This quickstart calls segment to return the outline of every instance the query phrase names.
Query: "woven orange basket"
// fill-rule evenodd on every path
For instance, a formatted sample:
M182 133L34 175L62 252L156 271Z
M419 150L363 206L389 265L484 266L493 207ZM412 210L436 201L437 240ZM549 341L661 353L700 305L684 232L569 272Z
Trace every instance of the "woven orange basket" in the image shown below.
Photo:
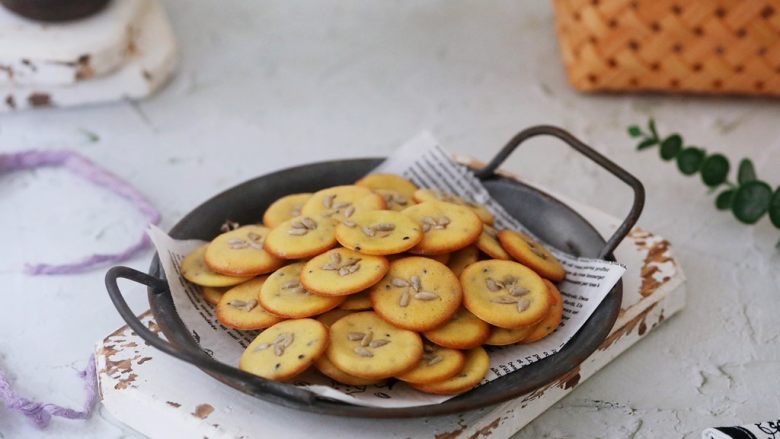
M646 91L780 95L780 0L553 0L556 15L557 29L563 60L569 80L580 91Z

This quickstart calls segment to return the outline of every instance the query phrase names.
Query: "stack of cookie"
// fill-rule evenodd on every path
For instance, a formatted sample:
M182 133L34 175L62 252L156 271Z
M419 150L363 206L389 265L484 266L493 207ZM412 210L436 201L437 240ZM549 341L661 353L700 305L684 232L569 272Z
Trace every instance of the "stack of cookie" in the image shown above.
M422 391L437 394L454 394L469 390L480 383L489 369L489 356L482 346L535 342L552 333L560 324L564 306L555 284L566 276L562 265L546 248L520 232L492 228L493 216L488 209L453 195L418 187L400 176L374 173L353 184L328 188L312 194L292 194L275 201L263 215L263 225L228 225L224 233L186 257L181 266L182 276L201 287L205 299L216 306L216 316L225 327L241 330L263 330L245 350L238 367L267 379L289 380L313 365L327 377L347 385L367 385L391 378L399 379Z

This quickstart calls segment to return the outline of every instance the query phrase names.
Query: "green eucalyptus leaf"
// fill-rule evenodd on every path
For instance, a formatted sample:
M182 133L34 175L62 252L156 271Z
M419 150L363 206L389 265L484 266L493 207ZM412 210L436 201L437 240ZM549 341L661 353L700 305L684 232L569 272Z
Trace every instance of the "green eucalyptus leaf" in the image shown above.
M736 190L731 189L727 189L719 194L716 199L715 202L717 209L722 210L726 210L730 208L732 204L733 198Z
M702 180L706 185L712 187L717 186L726 181L730 167L728 159L721 154L714 154L705 158L700 169Z
M657 133L654 119L650 118L648 122L648 128L652 135L654 139L659 139L659 137Z
M635 125L631 125L633 126L628 127L628 134L632 137L637 138L635 137L639 137L643 134L642 133L641 129L637 126Z
M660 148L660 155L662 159L668 161L674 159L681 150L682 148L683 140L680 135L676 133L669 136L662 141Z
M780 228L780 185L772 196L771 200L770 200L768 212L770 220L775 227Z
M677 156L677 164L679 171L685 175L692 175L700 170L704 161L706 153L703 149L694 147L687 147L680 152Z
M637 145L637 150L643 150L647 148L651 147L659 143L655 139L649 138L644 140Z
M732 211L737 219L742 222L748 224L752 224L758 221L768 210L772 196L772 189L767 183L758 180L754 180L745 183L739 186L734 195L732 202Z
M741 184L752 181L757 179L753 164L750 159L744 158L740 163L738 169L738 183Z

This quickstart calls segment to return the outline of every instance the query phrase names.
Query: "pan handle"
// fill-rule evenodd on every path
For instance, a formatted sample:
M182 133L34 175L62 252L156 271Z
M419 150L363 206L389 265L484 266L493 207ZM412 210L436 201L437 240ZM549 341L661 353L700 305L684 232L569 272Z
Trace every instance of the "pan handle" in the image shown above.
M495 171L518 146L526 140L535 136L546 135L558 138L630 186L634 193L633 203L626 217L614 233L608 240L600 252L599 257L603 258L611 254L617 246L621 242L638 220L644 205L645 197L644 187L640 181L621 167L561 128L545 125L540 125L527 128L514 136L484 168L476 172L476 176L482 180L496 177Z
M144 325L135 315L125 300L117 282L118 279L126 279L148 286L155 295L167 292L168 287L165 281L128 267L118 266L110 269L106 274L105 283L110 297L118 312L132 330L152 346L176 358L224 377L239 380L249 386L257 393L265 393L289 400L311 405L317 396L309 391L297 387L268 380L215 360L202 351L193 351L183 350L164 340Z

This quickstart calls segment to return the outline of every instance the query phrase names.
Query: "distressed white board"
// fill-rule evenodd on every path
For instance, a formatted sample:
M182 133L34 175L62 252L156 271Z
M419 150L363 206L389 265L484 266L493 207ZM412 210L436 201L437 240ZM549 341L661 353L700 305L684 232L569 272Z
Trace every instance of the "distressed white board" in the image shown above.
M616 251L616 258L629 267L623 278L624 292L620 315L610 335L600 348L576 369L546 386L512 401L475 411L450 416L404 420L353 419L307 414L261 401L223 385L194 367L176 360L149 347L126 327L120 328L97 344L98 375L103 404L112 415L134 429L153 438L250 438L273 437L297 438L353 436L362 438L415 437L447 438L488 436L498 438L510 437L624 351L644 337L667 318L683 308L685 301L684 275L673 256L668 241L640 229L634 229ZM603 234L609 235L618 224L618 220L597 210L569 201L569 205L580 212ZM142 320L153 330L160 332L147 311Z
M55 85L69 84L95 76L102 76L117 69L123 64L134 33L138 31L139 20L147 7L148 0L123 0L109 2L105 9L91 16L78 20L56 23L31 20L18 15L5 8L0 8L0 83Z
M7 21L29 21L16 17L8 18L11 13L0 8L0 112L52 106L62 107L89 104L131 98L142 98L155 92L172 75L176 62L176 42L166 15L158 0L123 0L111 2L108 10L86 20L63 25L52 25L55 30L64 25L59 31L37 33L30 30L12 38L16 43L10 45L6 37L14 34ZM18 50L19 40L25 36L30 38L29 47L48 46L35 51L40 58L20 57ZM85 36L91 31L106 38L111 44L99 48ZM84 26L86 30L77 30Z

